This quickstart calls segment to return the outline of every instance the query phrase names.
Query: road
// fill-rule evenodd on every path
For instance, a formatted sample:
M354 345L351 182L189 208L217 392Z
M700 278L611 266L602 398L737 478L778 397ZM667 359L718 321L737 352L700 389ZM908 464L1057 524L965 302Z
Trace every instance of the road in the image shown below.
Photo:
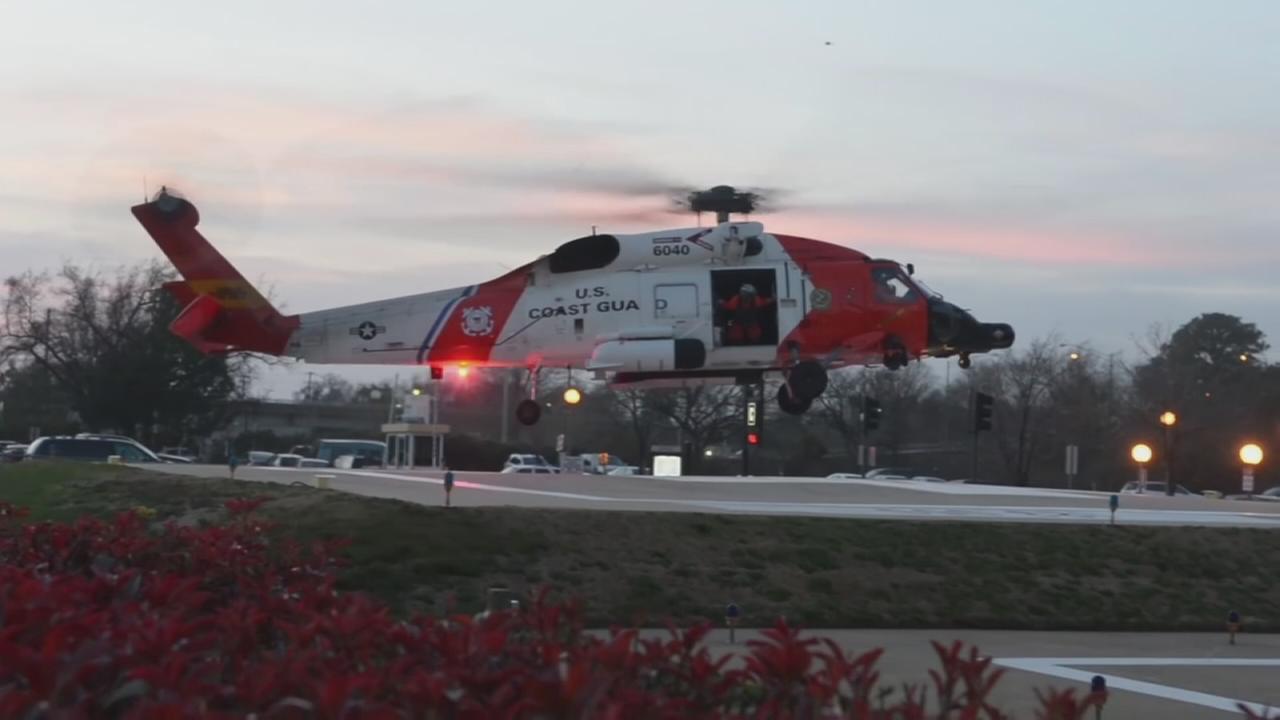
M666 478L536 474L457 473L452 503L459 506L506 506L614 510L783 515L889 519L1098 524L1111 522L1107 493L926 482L764 477L739 478L709 477ZM1115 522L1126 524L1280 528L1280 502L1217 500L1198 496L1122 495ZM332 470L242 467L235 472L238 479L315 484L317 474L329 475L332 489L428 504L443 503L441 472L421 470ZM147 469L206 477L226 477L229 469L219 465L165 465Z

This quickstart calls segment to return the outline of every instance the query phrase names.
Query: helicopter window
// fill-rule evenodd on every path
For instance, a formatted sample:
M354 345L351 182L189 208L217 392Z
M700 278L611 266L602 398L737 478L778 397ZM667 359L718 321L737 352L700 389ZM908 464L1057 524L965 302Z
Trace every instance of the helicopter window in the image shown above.
M575 239L562 245L551 254L549 260L549 270L553 273L564 273L603 268L613 262L620 255L620 244L616 237L611 235L593 235Z
M895 268L881 267L873 269L872 277L876 300L883 303L898 304L908 304L916 302L919 298L920 294L908 279L902 274L901 270Z
M698 317L698 287L694 284L666 284L655 286L654 291L655 297L654 310L655 318L662 319L690 319Z

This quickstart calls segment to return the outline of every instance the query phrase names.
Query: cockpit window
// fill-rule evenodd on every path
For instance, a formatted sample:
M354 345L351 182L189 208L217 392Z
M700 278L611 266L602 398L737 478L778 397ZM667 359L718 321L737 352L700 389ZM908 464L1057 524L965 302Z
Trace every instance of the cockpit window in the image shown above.
M879 267L872 270L872 278L875 297L878 302L894 304L909 304L918 301L920 297L920 293L903 272L899 268Z

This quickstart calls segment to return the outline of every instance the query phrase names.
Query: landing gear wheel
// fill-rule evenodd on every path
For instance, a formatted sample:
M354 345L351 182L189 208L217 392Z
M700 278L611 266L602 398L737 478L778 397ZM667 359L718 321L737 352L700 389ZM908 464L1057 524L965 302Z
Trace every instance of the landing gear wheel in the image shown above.
M826 389L828 382L827 372L817 361L807 360L795 364L787 374L787 383L796 398L805 398L808 402L821 395Z
M515 412L517 420L524 425L531 426L535 424L539 421L541 413L541 407L536 401L529 399L523 399L517 406Z
M972 367L972 361L968 353L961 353L958 358L958 366L962 369L966 370Z
M792 396L787 384L779 386L777 397L777 402L780 409L784 412L791 415L800 415L806 412L812 404L812 398L807 398L799 399Z
M896 337L891 337L885 342L884 349L884 366L890 370L897 370L906 367L909 361L909 356L905 347Z
M889 351L885 353L884 364L886 368L893 372L907 366L908 362L906 355L899 351Z

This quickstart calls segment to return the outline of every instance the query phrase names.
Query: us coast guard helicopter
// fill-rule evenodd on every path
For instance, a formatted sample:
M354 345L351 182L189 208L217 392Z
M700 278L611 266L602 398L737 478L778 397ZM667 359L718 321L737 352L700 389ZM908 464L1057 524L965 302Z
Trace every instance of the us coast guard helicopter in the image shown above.
M278 312L198 231L199 213L192 203L165 188L131 211L184 278L164 286L183 307L170 330L207 355L244 351L297 358L310 363L428 365L437 379L447 367L526 367L530 397L517 405L517 418L527 426L538 422L537 379L540 368L586 369L617 387L648 387L711 383L759 384L767 372L783 376L776 399L783 412L801 415L826 388L828 369L852 365L881 365L895 370L918 358L958 356L960 367L970 367L970 355L1011 347L1015 334L1008 324L981 323L913 278L914 268L829 242L768 232L760 222L730 220L731 214L751 215L760 196L721 185L687 196L689 210L716 213L716 225L631 234L593 234L575 239L523 266L481 284L285 316Z

